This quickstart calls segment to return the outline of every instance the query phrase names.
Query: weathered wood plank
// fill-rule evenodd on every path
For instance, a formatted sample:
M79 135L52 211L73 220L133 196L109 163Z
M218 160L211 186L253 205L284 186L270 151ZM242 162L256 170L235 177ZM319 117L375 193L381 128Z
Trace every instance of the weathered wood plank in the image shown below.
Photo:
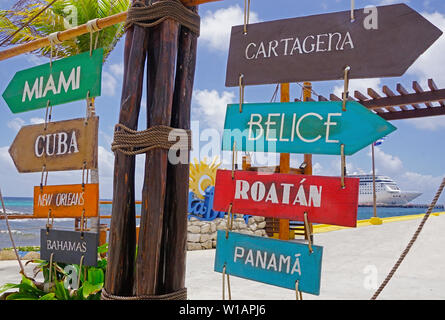
M165 213L163 241L164 256L163 265L163 269L165 276L163 287L163 293L173 292L185 287L186 257L187 247L187 210L189 186L189 165L190 155L189 151L180 151L186 152L185 163L171 164L169 161L167 175L167 183L165 207ZM191 100L192 96L196 63L197 43L197 36L189 31L185 28L181 28L177 60L174 99L173 100L171 126L177 128L189 130L190 128ZM197 13L197 8L192 9Z
M127 296L133 294L134 265L136 224L135 217L134 175L135 161L134 156L128 156L116 151L115 158L114 171L112 215L110 227L108 261L105 287L108 293L116 295ZM138 118L142 93L144 70L146 55L146 29L135 26L127 30L124 52L124 84L122 89L121 106L119 122L132 129L137 129Z
M136 295L152 295L158 293L158 277L163 229L164 203L166 191L168 151L163 149L154 149L146 153L144 184L142 194L142 202L138 251L136 259L136 267L134 291ZM156 27L150 30L150 40L148 49L147 80L147 127L158 125L170 125L174 87L175 67L179 29L179 24L169 18Z

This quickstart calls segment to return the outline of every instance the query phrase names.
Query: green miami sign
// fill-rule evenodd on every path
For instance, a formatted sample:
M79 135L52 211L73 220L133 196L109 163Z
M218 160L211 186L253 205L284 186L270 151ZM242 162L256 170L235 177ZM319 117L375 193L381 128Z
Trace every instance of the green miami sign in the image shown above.
M3 93L3 97L12 112L17 113L29 111L46 107L48 103L53 106L87 98L87 94L91 97L101 96L101 80L103 57L103 49L101 48L93 51L91 55L87 52L52 62L34 67L17 72L12 79Z

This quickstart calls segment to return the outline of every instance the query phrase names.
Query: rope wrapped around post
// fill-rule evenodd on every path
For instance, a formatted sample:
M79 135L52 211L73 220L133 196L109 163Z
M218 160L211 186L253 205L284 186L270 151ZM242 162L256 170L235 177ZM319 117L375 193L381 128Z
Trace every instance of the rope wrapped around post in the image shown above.
M187 8L179 1L159 1L147 6L141 1L135 1L129 9L127 15L126 27L127 29L133 25L137 25L146 28L151 28L161 23L167 19L172 19L187 28L192 32L199 36L200 30L200 17L198 14Z
M162 125L154 126L142 131L133 130L121 124L116 124L115 128L114 139L111 146L112 152L119 151L130 156L145 153L150 150L157 148L159 148L168 150L174 146L175 146L175 150L191 150L192 139L191 134L191 130L177 129ZM179 139L170 140L171 135L172 136Z
M103 288L101 292L101 300L187 300L187 288L183 288L177 291L170 293L159 295L151 295L147 296L143 295L137 296L119 296L110 294Z

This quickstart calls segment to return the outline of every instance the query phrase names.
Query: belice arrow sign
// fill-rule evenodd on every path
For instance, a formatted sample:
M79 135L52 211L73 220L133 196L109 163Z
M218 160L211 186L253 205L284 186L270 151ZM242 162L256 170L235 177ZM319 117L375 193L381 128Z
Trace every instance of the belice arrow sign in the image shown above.
M235 151L322 154L341 155L341 144L345 145L345 155L351 155L384 136L396 130L394 126L355 101L347 101L347 111L342 111L342 101L325 101L320 102L266 103L258 103L244 104L241 113L238 104L228 105L226 115L223 137L223 143L222 150L232 151L235 142Z
M334 80L343 78L345 66L351 66L349 74L350 79L399 76L403 75L419 56L424 52L441 36L442 32L419 14L404 4L375 7L371 10L355 10L355 21L351 23L349 11L249 24L245 35L243 26L236 26L232 28L226 78L226 87L239 86L240 75L244 75L242 81L244 85L271 84L289 82Z
M305 211L310 222L330 224L351 227L356 227L358 202L359 178L345 178L345 188L341 188L341 179L336 177L327 177L289 174L267 174L249 171L235 171L233 180L231 170L217 170L213 210L227 212L231 203L233 212L237 213L292 220L303 221Z
M91 97L99 96L101 93L101 79L103 55L103 49L101 48L93 51L91 55L87 52L52 62L52 68L49 63L41 65L28 69L17 72L3 93L3 97L13 113L23 112L47 107L48 101L51 106L88 98L87 94Z
M85 169L92 169L97 168L98 117L90 117L86 123L85 118L53 122L48 123L45 130L45 124L40 124L25 126L21 128L11 146L9 152L18 171L22 173L27 172L41 172L44 165L46 171L82 170L85 163Z

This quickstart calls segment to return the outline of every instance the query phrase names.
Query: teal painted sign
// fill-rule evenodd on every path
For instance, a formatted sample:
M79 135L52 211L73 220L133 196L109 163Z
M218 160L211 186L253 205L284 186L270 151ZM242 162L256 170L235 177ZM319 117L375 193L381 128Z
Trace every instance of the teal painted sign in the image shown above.
M101 48L93 51L91 57L89 52L87 52L52 62L52 68L49 63L38 66L17 72L5 90L2 96L13 113L18 113L47 107L48 100L51 106L57 105L87 98L88 91L90 97L100 96L101 92L101 79L103 56L103 49Z
M308 245L296 242L279 240L230 232L229 231L227 240L225 230L219 230L217 236L217 241L216 254L214 268L215 272L222 272L225 265L227 274L272 285L295 290L297 280L299 291L316 295L320 294L321 267L323 247L312 245L313 253L309 251Z
M346 111L342 111L342 101L324 101L320 102L263 103L256 103L244 104L240 113L239 104L231 104L227 106L223 138L223 150L231 151L235 142L235 151L320 154L341 155L341 144L345 145L345 155L352 155L380 138L385 136L396 130L394 126L357 102L353 101L347 101Z

